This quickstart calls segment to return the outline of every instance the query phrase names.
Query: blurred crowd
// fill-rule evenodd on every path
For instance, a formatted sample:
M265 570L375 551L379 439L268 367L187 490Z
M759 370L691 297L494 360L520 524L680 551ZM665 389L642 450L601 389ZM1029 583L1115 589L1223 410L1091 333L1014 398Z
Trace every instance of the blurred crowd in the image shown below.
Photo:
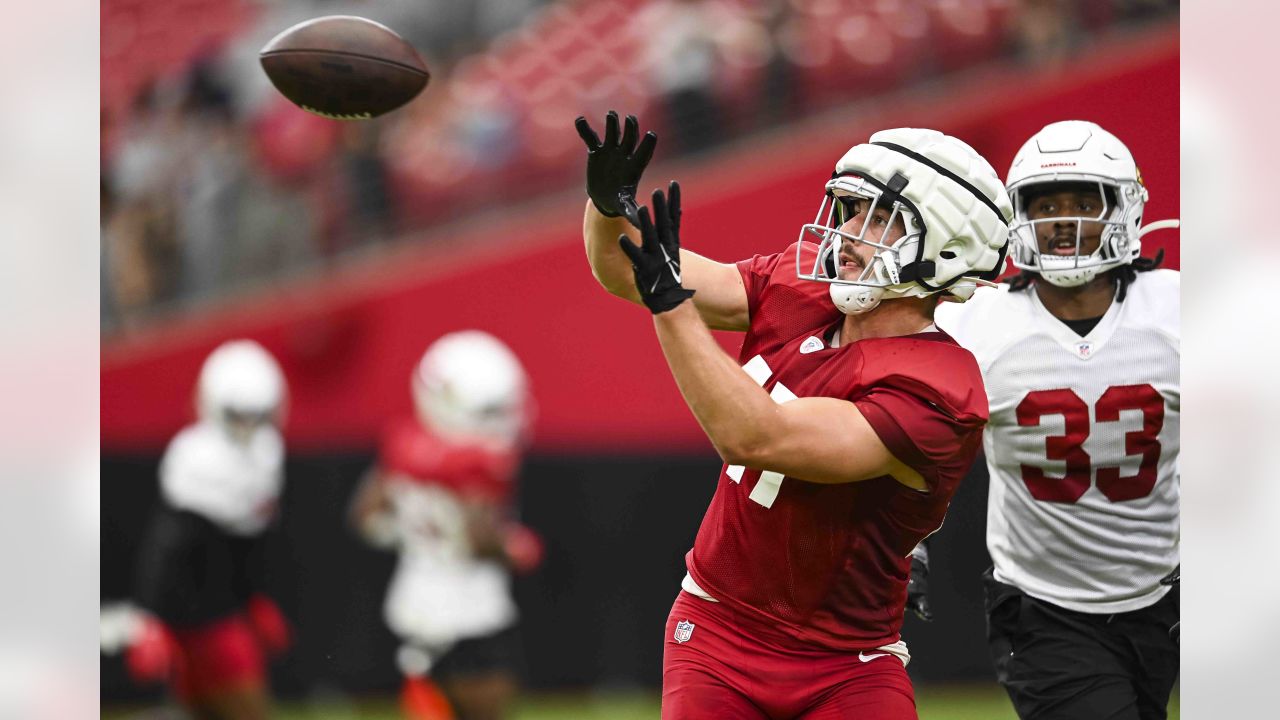
M771 127L816 110L865 99L897 87L997 60L1062 64L1090 38L1177 13L1177 0L596 0L104 0L102 7L102 316L104 331L127 329L162 311L183 308L327 263L357 249L414 237L416 231L492 207L498 187L505 207L575 186L581 175L580 144L571 126L578 114L599 116L610 107L637 114L661 136L664 157L705 152L729 138ZM298 21L327 14L360 14L392 27L420 50L433 74L430 86L416 101L375 122L337 123L299 111L274 92L257 63L257 51L275 34Z

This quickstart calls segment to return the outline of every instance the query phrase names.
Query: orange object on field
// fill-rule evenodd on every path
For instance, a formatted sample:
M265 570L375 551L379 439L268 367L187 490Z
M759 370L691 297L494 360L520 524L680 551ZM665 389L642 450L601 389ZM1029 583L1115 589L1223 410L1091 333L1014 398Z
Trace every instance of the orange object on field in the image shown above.
M412 720L454 720L455 716L449 702L437 685L427 677L407 677L402 690L401 701L402 710L406 717Z

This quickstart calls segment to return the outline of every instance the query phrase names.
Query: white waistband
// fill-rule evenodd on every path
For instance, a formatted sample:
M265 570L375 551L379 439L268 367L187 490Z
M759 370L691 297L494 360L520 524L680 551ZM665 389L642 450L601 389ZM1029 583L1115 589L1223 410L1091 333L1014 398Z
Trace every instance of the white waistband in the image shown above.
M686 573L681 583L681 588L685 591L707 601L714 602L719 602L715 598L711 596L698 586L689 573Z

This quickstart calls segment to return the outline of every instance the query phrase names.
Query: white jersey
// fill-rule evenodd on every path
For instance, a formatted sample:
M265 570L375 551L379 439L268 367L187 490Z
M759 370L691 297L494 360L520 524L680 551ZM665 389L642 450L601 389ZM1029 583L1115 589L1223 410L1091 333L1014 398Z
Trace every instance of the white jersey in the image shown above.
M211 423L199 422L182 430L170 443L162 460L159 472L162 496L171 506L201 515L233 535L250 536L262 532L274 517L283 483L284 443L275 427L260 427L245 445L233 441L223 429Z
M384 610L388 624L397 635L415 640L430 650L442 651L461 639L491 634L515 623L517 610L509 590L509 573L497 560L476 558L469 538L465 510L457 496L446 487L414 480L392 478L388 484L401 546L399 562L389 590Z
M1064 608L1087 613L1127 612L1152 605L1169 590L1157 582L1179 563L1180 275L1171 269L1138 273L1123 302L1114 302L1097 325L1083 338L1043 308L1034 290L980 289L967 304L941 303L935 322L978 358L990 402L990 420L983 437L990 479L987 540L996 579Z

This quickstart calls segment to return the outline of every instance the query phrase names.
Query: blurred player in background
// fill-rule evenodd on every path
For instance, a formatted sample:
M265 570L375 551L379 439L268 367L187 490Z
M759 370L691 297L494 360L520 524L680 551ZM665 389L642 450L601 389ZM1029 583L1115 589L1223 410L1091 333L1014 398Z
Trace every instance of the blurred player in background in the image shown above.
M974 356L932 325L938 292L962 300L1003 265L1012 208L995 171L965 143L933 130L883 130L839 159L814 222L803 226L799 241L777 254L724 265L679 248L680 186L653 195L652 209L635 207L635 189L657 141L651 132L641 141L636 119L608 114L602 141L582 117L576 124L588 150L584 231L587 256L595 276L609 292L649 308L670 369L687 403L725 462L713 499L687 559L687 574L667 622L663 674L663 718L916 718L914 695L905 667L910 655L900 637L912 548L940 526L954 490L978 451L988 407ZM738 362L722 352L708 328L746 332ZM754 209L744 197L742 213L727 219L731 232L749 228Z
M1179 274L1141 256L1141 237L1149 230L1177 225L1173 220L1142 227L1146 191L1131 153L1119 139L1092 122L1068 121L1050 124L1026 142L1014 160L1006 183L1016 212L1011 243L1012 260L1022 272L997 289L981 289L965 306L944 303L937 313L938 324L978 357L990 399L991 416L984 439L990 479L987 543L995 567L985 575L989 642L997 674L1021 718L1163 718L1180 663L1177 646L1179 537Z
M198 719L257 720L270 714L264 654L282 652L289 644L289 629L277 606L263 593L263 535L276 516L283 480L284 446L280 431L287 382L273 357L255 342L240 339L218 347L203 364L197 387L198 422L183 429L169 444L160 466L161 501L146 536L138 566L137 601L155 620L144 625L126 658L135 676L168 677L178 698Z
M515 485L531 414L526 375L517 357L503 343L485 332L470 330L444 335L429 348L413 372L411 383L417 417L395 421L385 432L377 463L358 490L351 509L352 522L364 538L377 547L397 548L400 559L385 602L386 622L403 643L396 660L405 676L403 704L407 716L421 720L454 717L464 720L503 718L516 690L520 649L516 629L517 609L510 591L510 570L531 571L541 560L541 543L533 532L512 520Z

